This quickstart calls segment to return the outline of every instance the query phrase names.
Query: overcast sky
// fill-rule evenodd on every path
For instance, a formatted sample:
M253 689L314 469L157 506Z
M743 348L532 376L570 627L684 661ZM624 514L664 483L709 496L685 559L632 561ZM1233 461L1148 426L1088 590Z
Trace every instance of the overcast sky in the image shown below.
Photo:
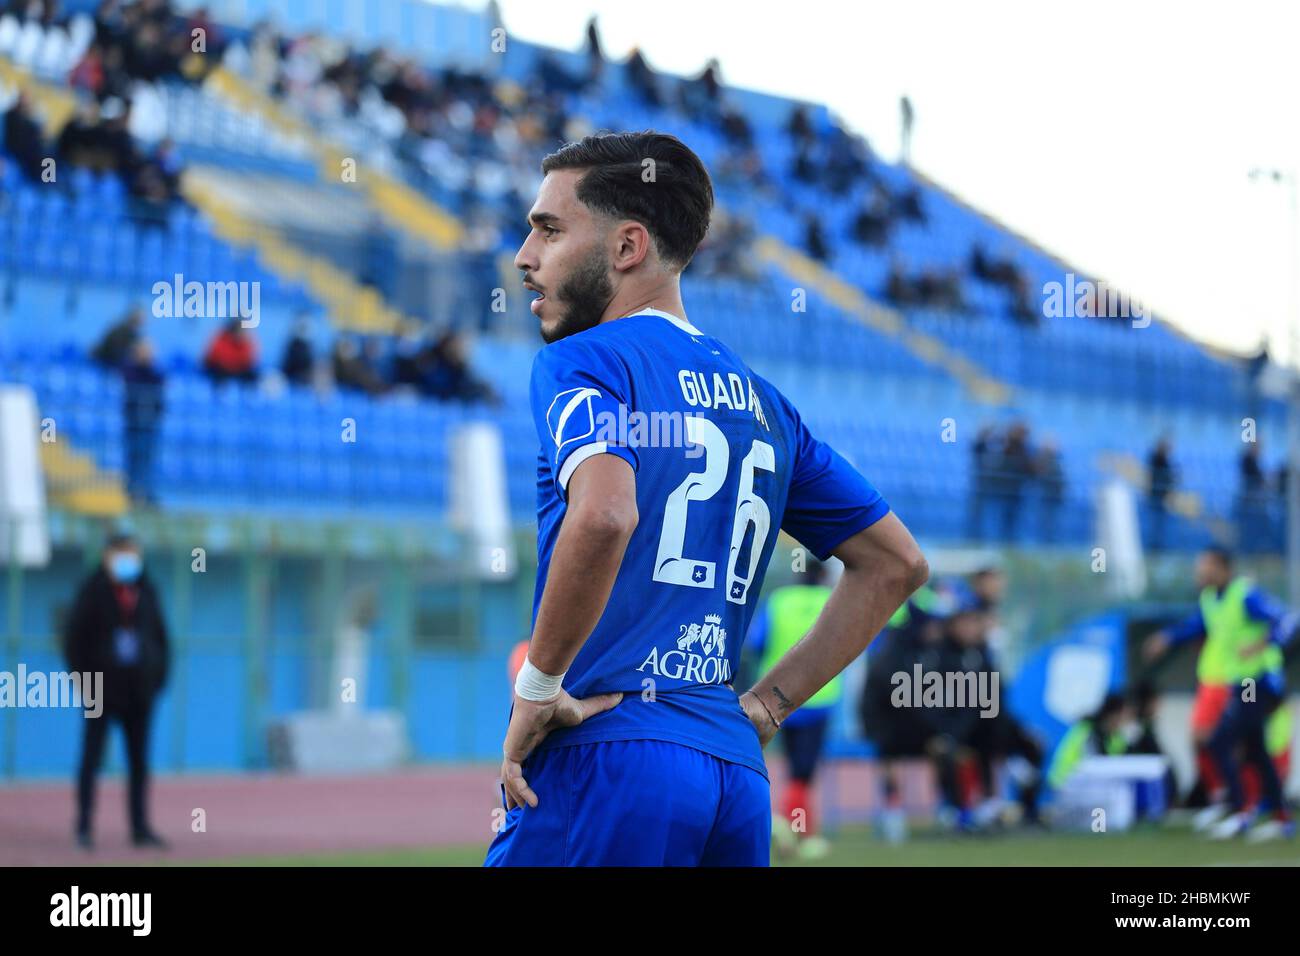
M1190 2L941 2L937 0L797 0L654 0L498 0L505 25L512 35L566 49L579 48L588 16L598 14L606 54L621 59L638 44L657 70L695 74L715 55L729 84L824 102L890 161L898 156L898 97L906 91L917 110L912 149L914 165L970 202L1079 267L1123 288L1198 338L1240 351L1251 351L1267 333L1276 353L1286 351L1295 317L1289 187L1248 178L1252 167L1281 168L1293 176L1300 163L1300 4L1235 2L1218 7Z

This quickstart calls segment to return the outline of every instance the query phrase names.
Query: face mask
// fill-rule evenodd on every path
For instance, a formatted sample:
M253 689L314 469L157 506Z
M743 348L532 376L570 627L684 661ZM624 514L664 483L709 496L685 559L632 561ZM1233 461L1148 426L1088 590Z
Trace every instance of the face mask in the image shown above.
M132 583L139 578L142 568L142 558L134 552L121 552L114 555L110 562L110 571L115 580L121 583Z

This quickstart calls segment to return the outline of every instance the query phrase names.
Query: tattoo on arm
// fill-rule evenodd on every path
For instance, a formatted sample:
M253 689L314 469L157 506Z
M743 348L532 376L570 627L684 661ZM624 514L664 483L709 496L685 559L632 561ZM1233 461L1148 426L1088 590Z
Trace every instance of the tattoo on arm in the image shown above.
M772 688L772 692L779 702L781 710L783 714L788 714L793 708L790 700L775 684Z

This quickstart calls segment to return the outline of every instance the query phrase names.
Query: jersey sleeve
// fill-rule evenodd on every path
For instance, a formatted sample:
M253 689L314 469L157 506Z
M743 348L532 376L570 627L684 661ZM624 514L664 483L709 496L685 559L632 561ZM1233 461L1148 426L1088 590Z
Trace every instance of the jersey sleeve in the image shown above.
M1282 646L1287 643L1290 635L1286 625L1287 613L1285 607L1260 588L1255 587L1250 590L1245 600L1245 608L1248 616L1253 620L1269 625L1271 642Z
M1205 636L1206 632L1204 620L1201 610L1197 609L1196 611L1167 631L1170 642L1174 646Z
M825 442L814 438L794 408L787 403L795 431L795 455L790 487L781 528L812 551L819 560L827 560L839 544L878 521L889 512L889 505L876 489L845 459Z
M626 429L620 429L619 422L626 420L626 411L620 419L620 409L629 409L630 384L626 366L611 350L588 343L563 340L541 349L534 361L530 386L530 402L539 440L551 463L554 489L562 500L567 500L567 484L574 471L586 459L598 454L613 454L626 460L635 472L640 464L637 451L624 442Z

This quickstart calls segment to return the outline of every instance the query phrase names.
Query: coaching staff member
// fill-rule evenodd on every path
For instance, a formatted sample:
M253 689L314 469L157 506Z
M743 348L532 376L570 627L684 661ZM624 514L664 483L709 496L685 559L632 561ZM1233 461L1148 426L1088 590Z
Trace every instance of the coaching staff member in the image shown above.
M69 669L76 672L102 672L104 707L99 718L84 718L83 746L77 781L76 842L87 850L93 847L92 829L96 782L110 721L119 722L125 735L129 778L129 819L133 844L138 847L163 847L166 843L149 828L147 809L149 731L154 700L165 683L169 659L167 631L155 589L144 572L140 544L129 534L116 534L106 543L102 563L81 586L67 624L64 646Z

